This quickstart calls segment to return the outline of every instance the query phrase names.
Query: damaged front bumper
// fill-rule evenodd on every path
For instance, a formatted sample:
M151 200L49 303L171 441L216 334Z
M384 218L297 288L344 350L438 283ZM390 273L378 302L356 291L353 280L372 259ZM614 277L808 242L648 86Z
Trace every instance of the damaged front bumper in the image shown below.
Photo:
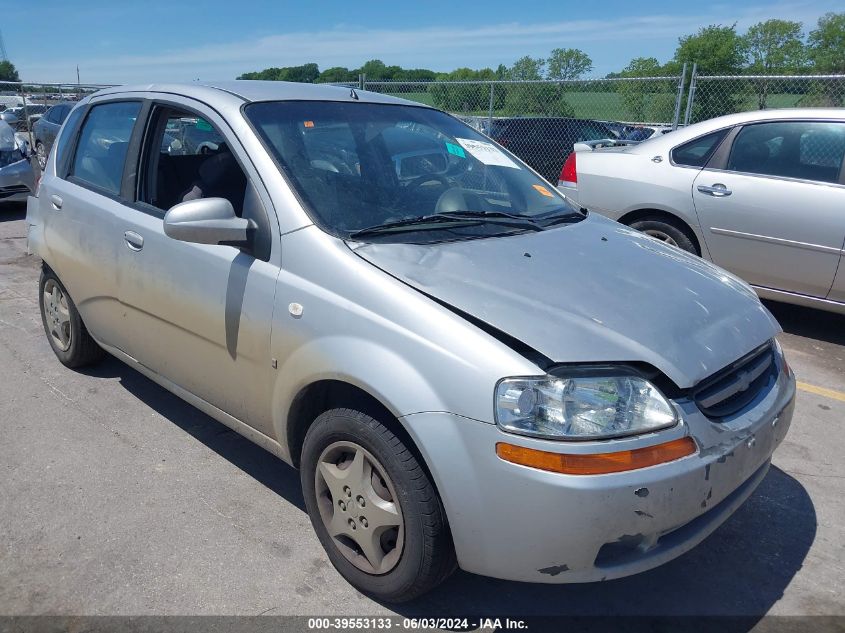
M0 168L0 203L24 201L34 192L35 186L35 177L33 169L29 161L25 159L21 159L4 167Z
M403 417L429 465L446 509L460 566L466 571L511 580L552 583L593 582L621 577L654 568L688 551L720 526L750 495L766 475L773 452L786 435L792 418L795 394L795 378L788 370L778 373L774 386L756 403L729 421L715 422L705 417L690 400L677 401L683 421L675 428L647 436L602 442L565 443L512 436L491 425L444 413L421 413ZM698 447L697 453L666 464L621 473L598 475L560 475L502 461L495 455L495 443L505 441L547 451L603 452L632 449L668 441L687 435L693 437Z

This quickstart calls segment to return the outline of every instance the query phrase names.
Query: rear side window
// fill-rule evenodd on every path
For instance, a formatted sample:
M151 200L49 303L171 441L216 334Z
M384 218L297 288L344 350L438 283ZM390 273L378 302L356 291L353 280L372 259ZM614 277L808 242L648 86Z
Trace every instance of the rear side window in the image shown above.
M727 169L740 172L834 183L838 182L845 152L845 123L813 121L789 121L756 124L744 127L737 136L728 161Z
M140 102L118 102L98 105L91 108L81 130L70 174L78 180L115 195L119 192L130 137L141 106Z
M52 106L47 112L44 118L48 121L52 123L57 123L57 115L59 106Z
M67 157L66 155L67 149L85 109L86 108L82 107L77 109L68 117L56 143L56 152L57 166L63 166L67 164ZM60 175L63 173L63 167L57 167Z
M55 118L55 123L62 124L70 111L70 106L66 105L61 105L56 107L56 111L57 110Z
M671 155L672 160L675 164L679 165L695 167L704 167L712 155L727 132L727 130L720 130L695 139L677 147L672 150Z

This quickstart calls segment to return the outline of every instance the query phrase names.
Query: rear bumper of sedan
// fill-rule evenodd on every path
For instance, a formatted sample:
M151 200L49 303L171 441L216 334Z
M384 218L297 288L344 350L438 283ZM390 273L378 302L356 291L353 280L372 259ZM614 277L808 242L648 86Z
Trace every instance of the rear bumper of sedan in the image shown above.
M723 425L707 420L691 402L678 402L683 412L683 422L654 443L689 434L697 443L696 453L671 462L627 472L598 475L568 475L552 473L503 461L495 453L496 442L507 442L547 451L566 452L561 443L523 438L502 432L498 427L444 413L417 413L403 418L428 463L445 506L460 566L466 571L509 580L551 583L591 582L617 578L648 570L684 554L718 528L751 494L767 473L772 454L789 429L794 406L795 384L793 375L782 371L768 395L747 412Z

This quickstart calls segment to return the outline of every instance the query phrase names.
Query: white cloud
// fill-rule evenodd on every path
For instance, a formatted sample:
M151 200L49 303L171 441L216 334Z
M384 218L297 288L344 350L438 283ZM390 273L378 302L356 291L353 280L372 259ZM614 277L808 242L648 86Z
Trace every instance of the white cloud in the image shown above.
M458 66L480 67L508 63L523 55L544 56L554 47L580 47L592 55L598 72L623 67L631 57L663 51L663 59L671 55L679 35L693 32L703 25L714 23L729 24L735 22L741 30L758 21L774 17L802 20L808 27L823 12L826 1L793 2L745 7L713 4L696 17L663 15L620 16L613 19L455 26L415 28L373 29L345 26L310 32L289 33L167 50L152 54L128 54L120 56L94 56L78 61L85 82L107 83L232 78L243 72L273 66L295 65L313 61L323 68L337 65L355 67L368 59L379 58L390 64L448 70ZM43 59L20 59L18 65L22 75L33 81L65 81L74 73L65 60ZM139 48L129 42L124 46L128 51Z

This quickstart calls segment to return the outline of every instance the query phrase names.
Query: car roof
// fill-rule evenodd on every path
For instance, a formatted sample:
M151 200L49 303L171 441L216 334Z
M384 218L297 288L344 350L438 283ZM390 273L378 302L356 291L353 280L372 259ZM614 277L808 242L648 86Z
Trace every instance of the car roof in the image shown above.
M631 146L627 151L634 153L644 153L665 151L687 141L720 129L746 123L776 120L836 120L845 121L845 108L785 108L779 109L759 110L730 114L696 123L669 133L651 138L635 146Z
M117 86L101 90L93 94L91 98L106 95L146 92L168 93L186 96L213 105L224 102L230 103L235 100L241 103L249 102L299 100L304 101L334 101L345 102L352 101L387 104L397 104L430 107L420 103L378 93L370 92L347 86L339 86L327 84L315 84L275 81L245 80L229 80L225 81L201 81L186 83L157 83L137 85Z

